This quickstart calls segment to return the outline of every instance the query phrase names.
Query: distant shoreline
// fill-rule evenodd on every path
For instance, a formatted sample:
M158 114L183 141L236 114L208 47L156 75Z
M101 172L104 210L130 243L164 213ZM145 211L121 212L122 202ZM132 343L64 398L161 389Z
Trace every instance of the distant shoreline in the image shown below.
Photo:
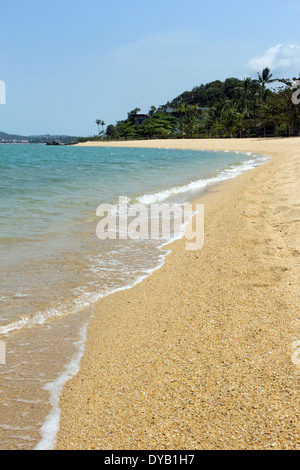
M83 147L110 147L143 148L161 148L186 149L229 150L247 149L248 152L250 143L254 148L259 145L263 145L263 143L274 142L291 142L297 139L300 143L300 137L282 137L278 138L274 137L261 137L259 138L224 138L202 139L159 139L139 140L117 141L94 141L80 142L73 145Z

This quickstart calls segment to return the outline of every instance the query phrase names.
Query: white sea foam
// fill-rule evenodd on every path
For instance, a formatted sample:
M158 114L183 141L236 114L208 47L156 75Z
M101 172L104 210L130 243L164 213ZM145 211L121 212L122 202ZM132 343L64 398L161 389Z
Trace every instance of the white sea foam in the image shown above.
M200 191L212 185L217 184L223 181L234 178L239 175L266 162L269 158L267 157L259 155L255 155L248 151L247 155L255 157L239 165L235 165L221 171L217 176L205 179L196 180L184 185L153 193L146 194L138 198L138 202L148 205L165 201L172 196L194 191Z
M41 440L36 446L34 450L53 450L56 440L56 436L59 429L61 412L59 405L60 396L65 383L69 380L78 372L80 364L84 351L87 329L87 324L81 329L79 341L76 344L78 350L70 362L65 368L64 372L54 381L48 383L43 387L49 392L52 409L50 413L46 418L44 423L40 430L41 436Z
M12 331L26 328L30 328L37 325L42 325L52 319L77 313L97 302L104 296L118 291L132 287L150 275L156 268L143 269L144 274L137 277L136 281L128 283L128 285L118 288L113 287L104 292L93 292L85 291L85 288L78 288L77 292L79 295L73 299L72 304L62 304L56 308L53 308L38 312L32 316L25 316L22 318L13 322L6 324L0 327L0 335L6 335ZM101 267L101 272L106 269L109 272L113 272L117 269L113 266L110 268ZM91 272L98 273L96 266L91 266ZM158 258L164 258L165 254ZM124 274L126 271L126 267L124 267ZM76 293L76 289L74 289L73 293ZM109 262L114 263L113 260ZM162 265L160 264L158 268Z
M60 396L64 386L79 370L81 360L84 353L87 333L88 323L81 329L79 341L76 344L78 350L61 375L53 382L48 383L43 387L49 392L52 409L46 418L40 430L41 438L40 442L36 446L34 450L52 450L55 446L57 434L59 430L60 422L61 410L59 406ZM151 269L145 270L145 273L129 285L117 288L109 293L114 293L129 289L140 283L154 272L162 267L165 261L165 258L171 251L164 250L164 254L160 256L160 261L156 267Z

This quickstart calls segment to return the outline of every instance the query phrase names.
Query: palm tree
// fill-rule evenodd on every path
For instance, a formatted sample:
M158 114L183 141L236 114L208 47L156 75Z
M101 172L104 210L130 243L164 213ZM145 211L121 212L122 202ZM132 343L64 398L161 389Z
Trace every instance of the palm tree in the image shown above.
M149 116L153 116L157 110L157 108L153 105L152 105L149 110L148 113Z
M237 113L235 107L227 107L229 108L224 109L221 116L221 124L222 126L231 138L233 138L235 129L238 127L238 117L241 113Z
M98 134L100 134L100 129L101 121L102 120L98 119L94 122L97 124L98 128Z
M215 133L215 137L217 138L222 125L222 120L223 112L225 108L225 106L224 102L218 101L209 109L209 111L208 116L210 121L210 125L211 129L213 129Z
M270 72L270 69L267 67L263 69L262 74L261 74L258 72L257 71L258 79L254 80L255 82L259 83L262 87L262 97L264 98L266 94L266 84L272 83L278 81L277 79L272 79L272 75L273 76Z
M251 85L252 79L250 77L246 77L248 78L245 78L243 83L244 93L246 97L247 95Z

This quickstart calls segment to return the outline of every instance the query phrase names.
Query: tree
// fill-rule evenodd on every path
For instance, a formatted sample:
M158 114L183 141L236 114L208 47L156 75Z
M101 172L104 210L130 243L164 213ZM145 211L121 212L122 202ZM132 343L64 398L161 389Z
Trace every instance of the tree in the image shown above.
M219 131L220 131L222 127L221 122L222 124L222 116L224 109L225 105L224 102L216 102L216 104L212 107L210 109L207 115L206 121L208 126L208 129L213 131L215 135L215 137L218 137Z
M149 110L148 113L149 116L152 116L156 113L157 109L154 105L152 105Z
M222 125L223 129L224 128L231 138L233 138L234 131L235 131L238 126L237 112L235 108L226 108L222 113L222 117L221 115L222 121L221 120Z
M128 115L128 120L132 122L134 121L134 119L135 115L139 113L142 110L139 108L135 108L135 109L129 112Z
M111 140L115 138L117 133L115 126L111 124L112 125L108 125L106 131L106 137Z
M300 120L299 106L294 106L292 99L293 88L292 81L286 80L287 81L281 80L281 82L286 84L286 87L282 86L280 87L271 94L266 101L264 109L266 119L268 123L274 125L276 135L281 134L283 130L287 136L294 136L298 135Z
M269 133L277 135L297 135L299 131L300 119L300 106L296 106L292 101L293 89L295 79L274 79L269 68L264 68L257 79L247 78L240 80L232 77L223 81L217 80L207 84L196 87L191 91L186 91L172 101L157 107L151 106L146 120L140 125L136 125L135 116L141 111L139 107L129 112L126 120L120 121L114 126L108 126L106 132L107 139L118 138L126 139L143 138L195 137L200 135L204 137L242 137L257 135L265 135ZM280 82L286 86L275 89L266 86L276 81ZM96 120L98 126L104 126L104 121Z
M198 113L199 108L197 104L191 104L181 103L174 111L174 115L177 116L178 122L178 126L180 133L180 137L188 136L186 137L190 138L194 136L198 127L199 129L199 111Z
M116 131L117 137L124 138L126 140L135 138L137 134L136 126L131 122L127 120L123 121L121 121L117 122Z
M97 124L98 128L98 133L100 136L100 129L101 121L102 120L98 119L94 122Z
M140 136L145 136L151 138L149 139L156 138L167 138L173 132L174 132L177 126L177 120L173 117L167 114L158 112L151 116L138 128L138 132Z
M185 132L188 138L192 138L196 130L198 122L197 115L198 117L198 106L196 105L188 105L186 107L184 119L185 128Z
M102 137L104 136L104 130L105 122L102 120L98 119L94 122L97 124L98 128L98 135ZM100 126L102 126L102 130L100 130Z
M255 82L261 84L262 94L263 99L265 99L267 94L266 85L277 81L277 79L272 79L272 75L273 76L270 72L270 69L267 67L263 69L262 74L261 74L258 72L257 71L258 79L255 80Z

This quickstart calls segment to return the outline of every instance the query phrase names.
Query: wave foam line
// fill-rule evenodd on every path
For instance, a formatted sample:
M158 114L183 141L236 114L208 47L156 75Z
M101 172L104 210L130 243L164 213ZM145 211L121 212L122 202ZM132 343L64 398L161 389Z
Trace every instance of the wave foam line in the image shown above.
M217 176L210 178L206 179L202 179L194 181L182 186L172 188L159 192L146 194L138 198L138 202L145 204L152 204L164 201L170 197L176 195L184 193L191 191L198 191L204 189L208 186L230 179L232 179L248 170L267 162L268 157L254 155L249 152L247 155L251 155L258 158L253 158L239 165L221 171Z
M73 357L69 364L67 364L64 371L55 381L47 383L43 388L48 391L50 396L49 400L52 407L52 410L46 418L40 430L41 435L41 439L34 449L39 451L44 450L53 450L56 442L56 437L59 430L61 413L61 410L59 406L60 396L64 386L70 379L78 373L82 357L84 353L87 331L88 323L80 330L80 338L76 345L78 346L78 350Z

